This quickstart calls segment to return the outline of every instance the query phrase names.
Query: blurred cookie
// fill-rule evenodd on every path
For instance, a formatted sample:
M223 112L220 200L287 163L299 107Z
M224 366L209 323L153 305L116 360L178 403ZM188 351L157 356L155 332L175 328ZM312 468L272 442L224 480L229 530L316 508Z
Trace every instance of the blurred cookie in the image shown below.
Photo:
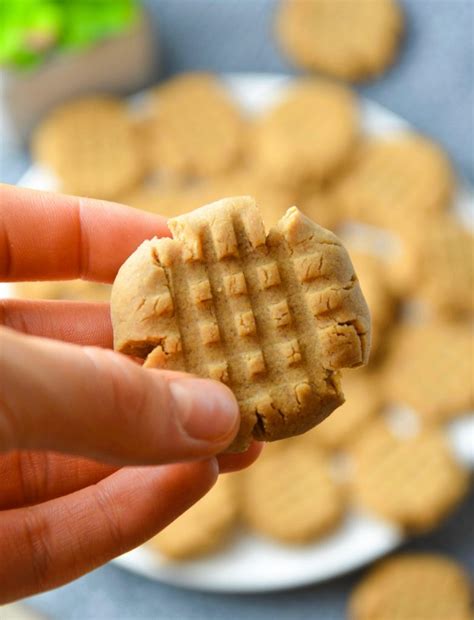
M328 533L338 525L342 518L344 510L343 492L333 478L328 458L322 451L306 448L296 437L288 441L267 445L258 461L245 472L243 488L243 514L246 523L259 533L284 543L302 544L310 542Z
M404 289L416 299L423 302L436 315L452 318L466 317L474 313L474 236L451 214L437 214L424 223L422 235L406 247L399 261L395 263L394 269L403 270L405 275L403 279Z
M468 475L456 461L452 455L442 432L436 429L424 429L415 434L402 435L393 431L385 420L377 420L370 425L352 447L352 454L354 461L353 494L357 504L381 517L414 531L422 531L436 526L460 501L468 490Z
M349 601L349 619L354 620L470 620L472 616L470 578L460 566L445 556L429 553L406 553L394 556L380 562L368 572L354 590Z
M403 17L398 4L393 0L283 0L278 11L276 25L277 35L283 49L295 63L311 70L318 70L341 79L354 80L361 80L379 75L393 60L397 51L403 27Z
M382 371L382 381L387 400L409 406L426 421L437 422L446 420L470 410L474 403L474 364L473 329L469 323L456 324L439 321L420 325L403 325L394 335L392 344Z
M156 550L168 558L176 560L182 560L206 554L215 550L227 541L233 529L237 516L239 503L237 486L232 474L224 474L219 477L215 485L205 496L153 538L146 544L150 548Z
M337 183L337 200L344 214L350 218L397 232L404 238L408 235L415 237L420 236L420 228L431 214L446 209L452 196L453 186L453 172L449 162L440 148L428 139L415 134L405 133L390 138L370 140L360 146L347 171Z
M295 187L304 182L320 181L326 178L338 169L349 155L355 143L358 133L358 116L355 98L349 90L342 86L331 82L317 79L303 79L290 87L285 97L259 119L254 128L253 147L254 164L263 177L276 184Z
M315 444L333 450L338 450L350 444L356 440L364 433L368 423L381 411L383 403L382 392L374 375L364 370L343 371L343 388L345 399L345 403L326 419L308 433L308 439L311 438Z
M383 346L387 337L387 333L394 318L396 307L395 300L387 274L387 262L379 256L348 248L349 253L367 302L371 317L372 334L371 353L371 360Z
M240 158L245 131L245 125L240 112L216 77L205 73L184 73L163 83L153 90L149 98L149 105L152 121L149 127L148 144L150 157L155 168L183 176L195 176L210 175L222 172L230 168Z
M129 115L126 104L115 98L103 96L80 99L61 105L54 109L38 127L33 137L32 149L35 158L54 172L59 179L61 192L96 198L112 199L135 185L145 173L144 163L133 122Z
M70 280L68 281L54 281L20 282L13 285L16 296L29 299L62 300L87 301L96 302L109 302L112 285L82 280Z
M332 231L335 231L341 222L341 214L337 207L337 203L332 196L331 190L318 184L307 184L300 187L298 193L297 204L302 211L304 213L319 225Z

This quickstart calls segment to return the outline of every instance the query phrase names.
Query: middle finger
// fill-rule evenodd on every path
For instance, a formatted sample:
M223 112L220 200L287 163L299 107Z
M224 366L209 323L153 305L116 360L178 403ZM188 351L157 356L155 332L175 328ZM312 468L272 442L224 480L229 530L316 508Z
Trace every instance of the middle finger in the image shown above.
M107 348L113 348L113 336L110 315L110 307L108 303L48 300L0 299L0 324L24 333L60 340L81 345L96 346Z

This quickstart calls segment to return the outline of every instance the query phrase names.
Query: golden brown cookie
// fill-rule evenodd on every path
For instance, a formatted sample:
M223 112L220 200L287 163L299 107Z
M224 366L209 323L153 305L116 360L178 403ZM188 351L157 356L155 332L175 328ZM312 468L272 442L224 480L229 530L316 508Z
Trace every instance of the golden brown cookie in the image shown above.
M144 163L140 152L140 148L133 122L129 115L126 104L115 98L104 96L98 96L76 100L62 105L54 109L40 125L34 134L32 147L35 158L54 172L59 179L61 191L73 194L97 198L112 199L134 186L144 174Z
M276 25L277 35L283 49L297 65L326 73L335 77L350 80L361 80L379 75L394 60L403 28L403 17L398 4L393 0L283 0L278 11Z
M368 311L347 253L336 236L313 223L293 206L267 235L254 199L249 196L225 199L169 221L174 239L153 239L142 244L120 269L112 293L112 314L115 348L125 353L146 358L146 365L187 371L228 383L240 403L241 429L231 449L243 450L254 437L261 440L275 440L304 432L319 422L343 401L338 372L341 367L355 367L367 362L369 347L369 328Z
M254 164L265 179L280 185L294 187L302 183L323 180L336 171L345 161L353 149L358 133L358 116L355 98L349 90L332 82L319 79L303 79L290 87L285 97L259 119L254 128L253 145Z
M453 189L453 172L449 162L440 148L428 139L415 134L405 133L388 138L370 140L361 145L346 172L339 180L336 193L339 207L350 218L397 232L405 239L406 235L419 236L421 226L432 213L443 211L449 204Z
M278 187L259 177L254 171L244 167L240 167L229 172L206 180L195 189L205 200L199 204L214 202L224 196L252 195L256 198L257 205L262 216L264 224L267 228L273 227L285 213L289 207L294 204L294 193L288 189Z
M335 232L342 220L340 211L337 207L337 202L333 196L330 188L325 185L313 184L302 185L299 189L297 203L305 214L321 226Z
M383 404L382 392L374 374L363 370L351 370L342 372L345 403L313 430L310 434L316 445L320 445L331 450L338 450L354 442L364 433L367 426L381 411Z
M393 264L392 271L403 272L403 278L399 275L395 278L395 282L402 282L400 288L428 306L429 310L436 315L451 318L471 317L474 310L474 237L470 231L466 230L452 213L431 216L423 225L423 234L418 235L411 243L406 245L403 255Z
M438 321L419 325L404 325L395 333L392 344L382 371L382 381L387 400L408 406L428 422L440 422L470 411L474 404L474 361L473 330L471 324L461 323L457 324Z
M372 336L371 354L372 358L382 349L395 316L396 308L395 300L391 285L387 277L387 261L375 254L371 254L353 249L349 249L350 256L358 277L368 305L371 316Z
M441 555L429 553L407 553L394 556L382 561L372 568L356 587L351 596L349 606L349 616L351 620L470 620L472 617L470 580L463 568L448 558Z
M199 556L215 551L228 540L236 520L239 506L239 499L237 486L232 474L220 475L214 487L205 496L147 543L148 547L158 551L166 557L175 560L182 560Z
M294 438L277 444L267 445L258 461L245 472L243 488L242 509L244 520L253 530L283 543L301 544L308 543L328 533L340 523L345 509L342 491L332 475L330 464L327 456L316 448L310 449L300 442L293 443Z
M111 285L81 280L71 280L67 281L53 281L47 282L43 281L14 283L14 289L15 295L22 298L34 299L67 300L81 301L108 302L110 298L111 289Z
M352 447L352 455L354 459L354 472L353 487L354 499L359 506L381 517L414 531L423 531L436 526L459 502L468 490L468 474L453 457L442 432L433 428L422 430L415 434L398 434L383 420L377 420L369 427Z
M222 172L233 166L240 157L245 131L245 125L240 113L216 77L205 73L185 73L163 83L152 91L149 101L150 112L153 120L149 128L149 153L155 168L183 176L195 176L210 175Z

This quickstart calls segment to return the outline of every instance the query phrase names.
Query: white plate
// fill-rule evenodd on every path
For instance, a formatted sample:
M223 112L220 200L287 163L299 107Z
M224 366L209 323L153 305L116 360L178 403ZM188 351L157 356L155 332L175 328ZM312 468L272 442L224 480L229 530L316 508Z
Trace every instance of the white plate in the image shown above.
M403 542L403 534L397 527L366 514L350 512L342 525L333 535L304 548L279 545L242 530L226 548L205 558L173 564L142 546L116 559L114 563L136 573L167 583L201 590L227 592L261 592L301 586L322 581L340 575L369 563L394 549ZM233 74L222 77L232 95L250 115L258 114L283 95L292 79L284 76L263 74ZM362 123L365 133L372 135L385 135L409 129L408 123L374 102L361 100ZM471 467L474 463L474 416L470 415L458 420L448 427L448 433L457 457ZM56 190L56 181L53 175L34 164L19 182L21 186L47 190ZM461 183L455 205L461 217L468 223L472 223L473 193L465 183Z

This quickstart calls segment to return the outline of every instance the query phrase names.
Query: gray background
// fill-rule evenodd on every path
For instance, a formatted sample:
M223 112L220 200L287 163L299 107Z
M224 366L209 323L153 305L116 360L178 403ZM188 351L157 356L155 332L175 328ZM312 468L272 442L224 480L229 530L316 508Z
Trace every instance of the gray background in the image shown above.
M448 151L460 172L474 182L474 6L472 0L405 0L403 4L407 20L407 34L398 63L379 81L359 88L360 92L403 116L420 130L436 138ZM215 595L189 592L151 582L108 565L61 589L29 599L29 604L53 618L85 620L146 619L156 618L169 620L218 619L283 619L294 620L310 618L328 620L343 618L348 594L360 575L356 574L314 587L268 595ZM251 71L290 72L294 70L280 54L271 36L274 0L147 0L147 4L160 31L165 75L184 70L204 69L219 71ZM471 496L454 516L436 533L413 540L406 548L438 550L457 558L474 573L474 496ZM4 147L0 160L0 179L14 183L29 164L26 153L8 151Z

